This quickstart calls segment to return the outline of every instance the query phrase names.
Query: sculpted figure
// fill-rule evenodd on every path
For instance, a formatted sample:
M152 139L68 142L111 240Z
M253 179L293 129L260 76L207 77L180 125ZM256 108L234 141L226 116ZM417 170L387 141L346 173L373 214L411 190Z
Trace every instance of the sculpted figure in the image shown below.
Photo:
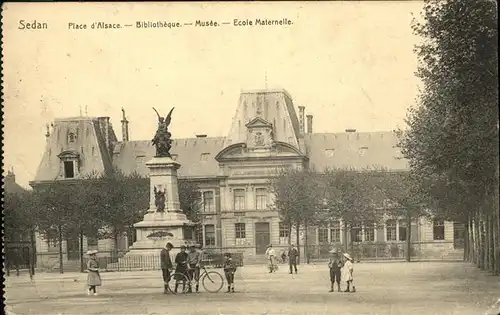
M171 138L171 134L168 130L168 126L170 125L171 121L171 116L174 109L173 107L165 118L161 117L156 109L153 106L153 110L157 113L158 119L158 127L155 135L152 140L152 144L156 146L156 157L171 157L169 150L170 150L172 141Z
M164 212L165 208L165 199L166 201L165 195L165 191L158 190L155 186L154 188L155 200L155 205L156 207L158 212Z

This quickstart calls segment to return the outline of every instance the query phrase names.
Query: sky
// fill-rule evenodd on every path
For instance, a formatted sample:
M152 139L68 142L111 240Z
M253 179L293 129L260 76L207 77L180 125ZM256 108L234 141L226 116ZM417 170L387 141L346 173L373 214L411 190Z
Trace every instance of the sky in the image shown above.
M174 138L194 137L197 133L212 136L226 136L229 131L241 90L284 88L290 93L296 106L306 106L306 114L314 115L313 132L341 132L349 128L365 131L386 131L405 126L404 119L408 108L415 104L419 82L415 75L417 59L413 49L420 39L412 34L410 24L414 15L418 17L424 3L419 1L353 1L349 2L170 3L4 3L3 19L4 53L3 65L4 93L4 164L6 169L14 169L17 183L25 187L33 179L45 148L46 124L57 118L85 115L110 117L117 137L121 139L121 108L125 108L131 140L148 140L154 135L157 119L152 107L157 108L163 116L175 105L175 110L170 128ZM158 21L194 23L196 19L232 23L215 27L184 26L179 28L138 29L134 27L123 29L90 29L92 22L134 24L138 21ZM237 27L232 20L259 19L290 19L293 25ZM18 30L19 20L47 22L48 30ZM69 30L68 23L87 24L87 29Z

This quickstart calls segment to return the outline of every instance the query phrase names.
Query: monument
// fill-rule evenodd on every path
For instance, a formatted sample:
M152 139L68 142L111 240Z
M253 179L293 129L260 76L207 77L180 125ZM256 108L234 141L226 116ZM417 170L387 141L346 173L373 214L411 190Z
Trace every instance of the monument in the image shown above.
M168 130L171 120L172 108L165 119L159 115L157 111L153 108L158 116L158 128L154 137L151 142L156 148L156 153L152 160L146 163L150 171L150 203L149 208L142 221L134 224L136 230L137 240L129 249L127 256L132 255L157 255L167 242L174 244L174 249L179 250L180 245L188 245L194 242L194 225L181 210L179 200L177 171L181 165L172 159L170 151L172 141L171 134Z

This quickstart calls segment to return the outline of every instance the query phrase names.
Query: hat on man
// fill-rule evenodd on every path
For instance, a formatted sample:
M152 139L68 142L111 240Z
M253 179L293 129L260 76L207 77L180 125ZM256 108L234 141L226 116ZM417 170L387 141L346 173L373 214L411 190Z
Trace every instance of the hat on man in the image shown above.
M165 247L169 248L173 248L174 247L172 243L168 242L167 242L165 246Z
M267 248L272 247L272 244L268 244L267 247Z
M97 254L98 251L96 250L89 250L88 252L87 250L87 255L93 255Z
M185 245L181 245L180 248L181 249L186 249L186 246Z
M334 254L338 253L337 252L337 250L336 249L333 249L329 250L329 253Z
M352 261L352 257L347 253L344 253L343 256L349 260Z

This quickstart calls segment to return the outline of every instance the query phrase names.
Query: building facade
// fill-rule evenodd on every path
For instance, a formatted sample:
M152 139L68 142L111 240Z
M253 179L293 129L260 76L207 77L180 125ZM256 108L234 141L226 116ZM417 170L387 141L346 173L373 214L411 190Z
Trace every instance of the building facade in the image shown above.
M306 115L304 106L298 106L298 116L291 96L286 90L259 90L241 92L229 133L226 137L211 137L203 135L185 139L173 139L171 151L172 157L180 163L179 177L197 182L201 190L202 202L203 228L197 239L206 248L219 248L244 253L245 257L258 257L264 254L266 246L270 243L285 247L297 238L293 231L290 236L288 227L281 222L277 212L269 211L268 205L273 201L268 189L268 182L276 168L287 166L305 167L320 171L328 167L346 167L360 169L376 166L383 167L392 171L408 171L408 164L396 147L398 140L394 132L359 132L347 129L345 133L313 133L313 115ZM149 140L129 140L128 120L124 111L121 123L122 139L118 140L108 117L76 117L55 120L51 131L47 130L47 146L34 181L30 184L34 187L55 180L72 180L90 172L103 172L116 167L127 173L137 172L147 177L149 169L144 164L154 156L155 149ZM307 241L319 252L322 247L353 241L358 244L367 243L404 244L404 228L402 221L388 219L382 226L360 226L355 233L346 233L349 239L345 239L341 223L325 228L312 228L307 231ZM453 223L439 221L433 222L421 220L411 227L413 241L419 244L419 249L432 255L442 255L455 247ZM100 250L109 250L113 241L101 240L94 244ZM43 252L50 251L50 246L46 241L38 240L38 249ZM70 251L70 242L66 242L68 256ZM121 242L125 249L128 243L125 239ZM300 238L305 239L306 233L302 230Z

